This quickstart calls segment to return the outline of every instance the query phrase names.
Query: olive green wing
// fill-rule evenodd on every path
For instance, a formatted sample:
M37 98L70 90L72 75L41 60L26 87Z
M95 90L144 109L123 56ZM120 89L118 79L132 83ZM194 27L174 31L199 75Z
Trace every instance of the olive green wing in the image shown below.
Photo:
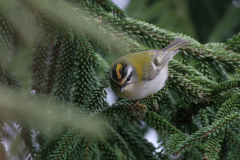
M168 63L178 52L179 51L173 51L167 52L159 51L160 50L156 51L156 54L158 54L158 56L157 58L153 57L152 62L148 64L143 67L143 73L142 80L145 81L149 81L155 78ZM154 50L149 50L152 51Z
M175 39L170 45L161 50L149 50L149 52L155 52L155 53L152 57L152 61L144 66L143 69L143 73L142 80L145 81L149 81L155 78L161 71L169 62L178 52L180 47L184 46L189 43L191 42L183 40L180 38Z

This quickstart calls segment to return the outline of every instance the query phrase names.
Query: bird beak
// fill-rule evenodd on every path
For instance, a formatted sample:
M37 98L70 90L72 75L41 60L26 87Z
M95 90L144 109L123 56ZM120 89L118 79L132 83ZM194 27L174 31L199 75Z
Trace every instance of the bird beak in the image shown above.
M124 87L124 86L119 87L121 88L121 93L123 93Z

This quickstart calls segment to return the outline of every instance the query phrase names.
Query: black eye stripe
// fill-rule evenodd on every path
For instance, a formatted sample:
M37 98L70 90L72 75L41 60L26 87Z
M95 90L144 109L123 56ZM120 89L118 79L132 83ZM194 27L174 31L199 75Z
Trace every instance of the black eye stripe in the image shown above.
M115 85L120 86L116 81L112 80L112 83L113 81Z
M112 74L112 79L117 80L117 74L115 69L113 69L111 70Z

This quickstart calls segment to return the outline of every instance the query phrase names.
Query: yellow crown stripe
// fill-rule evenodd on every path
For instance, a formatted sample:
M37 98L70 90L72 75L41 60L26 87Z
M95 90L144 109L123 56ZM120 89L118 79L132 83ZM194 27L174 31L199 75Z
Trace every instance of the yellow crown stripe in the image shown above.
M122 64L118 63L116 68L117 78L120 79L122 78L120 71L122 70Z

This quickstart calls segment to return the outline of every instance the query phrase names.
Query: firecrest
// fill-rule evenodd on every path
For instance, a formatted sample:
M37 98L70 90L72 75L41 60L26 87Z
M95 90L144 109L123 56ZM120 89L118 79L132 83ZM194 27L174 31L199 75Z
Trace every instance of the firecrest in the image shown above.
M161 50L150 50L133 53L128 54L120 58L113 63L110 68L110 85L115 94L120 97L132 100L138 100L146 97L157 92L164 87L166 80L168 76L168 64L171 59L178 53L178 49L191 42L182 39L180 38L175 39L170 45Z

